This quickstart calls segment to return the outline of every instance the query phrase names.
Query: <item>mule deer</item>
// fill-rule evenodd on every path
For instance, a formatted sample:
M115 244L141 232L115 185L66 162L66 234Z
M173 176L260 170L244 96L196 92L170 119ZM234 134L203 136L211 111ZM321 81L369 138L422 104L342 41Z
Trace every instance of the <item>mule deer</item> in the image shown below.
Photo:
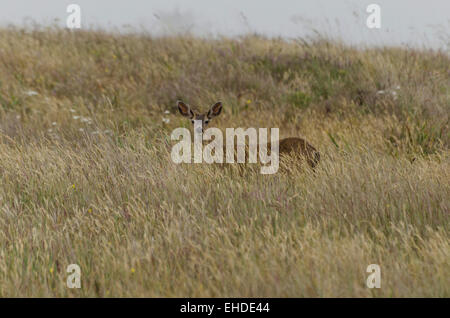
M291 137L278 140L279 146L279 156L288 155L307 160L305 161L313 168L317 165L320 160L320 153L315 148L302 138L295 137ZM206 128L212 119L217 116L222 112L222 103L220 102L215 103L206 113L199 113L194 110L188 105L181 101L177 101L179 113L184 116L189 118L194 125L194 121L201 121L201 125L199 133L203 133ZM266 149L271 149L271 146L269 142ZM246 147L246 158L248 155L248 147Z

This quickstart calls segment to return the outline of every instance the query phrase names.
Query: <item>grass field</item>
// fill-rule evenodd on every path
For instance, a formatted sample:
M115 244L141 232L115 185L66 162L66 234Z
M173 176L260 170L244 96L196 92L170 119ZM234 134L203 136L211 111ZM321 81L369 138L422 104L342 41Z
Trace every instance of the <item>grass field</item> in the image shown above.
M154 38L143 35L116 35L95 31L71 32L52 28L27 31L12 28L0 30L0 296L85 297L131 296L168 297L202 296L229 297L450 297L450 144L449 125L450 103L450 56L444 52L399 48L357 49L323 39L290 42L253 36L236 39L204 40L192 37ZM177 113L176 100L180 98L204 111L217 100L223 101L224 111L211 125L218 127L280 127L280 137L298 136L306 139L320 151L322 160L316 170L300 169L265 176L251 168L241 173L211 165L175 165L170 159L171 146L170 133L175 127L190 127L190 122ZM381 265L381 289L369 289L366 285L368 264ZM81 289L69 289L66 284L68 264L78 264L81 269Z

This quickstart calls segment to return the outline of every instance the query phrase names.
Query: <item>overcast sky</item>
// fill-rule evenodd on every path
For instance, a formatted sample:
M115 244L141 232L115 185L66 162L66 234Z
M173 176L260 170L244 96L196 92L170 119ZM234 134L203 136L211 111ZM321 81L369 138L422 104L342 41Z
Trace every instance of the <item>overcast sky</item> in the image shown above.
M171 34L189 31L200 36L213 36L219 34L231 36L253 32L270 36L303 37L310 35L316 30L333 38L338 37L351 44L376 45L397 45L422 46L448 49L450 34L450 0L307 0L148 0L38 0L0 0L0 25L31 25L31 21L43 24L57 24L65 28L68 15L66 6L72 3L80 4L82 28L100 27L110 30L144 30L154 35ZM381 7L381 29L369 29L366 25L366 20L369 15L366 11L367 6L373 2Z

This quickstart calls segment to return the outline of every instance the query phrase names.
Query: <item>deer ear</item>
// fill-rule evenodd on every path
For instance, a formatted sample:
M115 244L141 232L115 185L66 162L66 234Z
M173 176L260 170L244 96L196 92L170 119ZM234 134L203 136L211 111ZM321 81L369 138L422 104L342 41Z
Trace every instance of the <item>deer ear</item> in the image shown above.
M208 112L207 117L211 119L212 118L219 115L221 113L222 109L222 102L218 101L220 102L215 103Z
M194 113L193 112L188 105L183 102L180 100L177 102L179 111L181 114L182 115L186 117L192 118L194 117Z

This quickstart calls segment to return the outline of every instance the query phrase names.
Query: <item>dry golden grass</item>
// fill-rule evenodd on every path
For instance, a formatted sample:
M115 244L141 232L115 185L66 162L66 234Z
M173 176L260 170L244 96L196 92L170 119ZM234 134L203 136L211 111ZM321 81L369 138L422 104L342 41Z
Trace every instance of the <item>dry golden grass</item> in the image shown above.
M392 48L359 50L323 40L291 43L251 36L239 39L203 40L192 38L151 38L141 35L113 35L100 32L70 32L52 29L29 31L2 29L0 39L0 296L101 296L176 296L363 297L450 296L450 248L449 244L450 174L448 116L450 112L450 59L446 53ZM205 108L220 98L224 104L224 113L213 123L219 127L280 127L280 137L301 136L321 151L322 159L316 171L298 169L267 176L251 168L243 174L211 165L174 165L170 159L170 132L176 127L191 125L175 112L177 98ZM381 265L381 289L366 288L366 268L371 263ZM66 267L73 263L80 265L82 289L66 288Z

